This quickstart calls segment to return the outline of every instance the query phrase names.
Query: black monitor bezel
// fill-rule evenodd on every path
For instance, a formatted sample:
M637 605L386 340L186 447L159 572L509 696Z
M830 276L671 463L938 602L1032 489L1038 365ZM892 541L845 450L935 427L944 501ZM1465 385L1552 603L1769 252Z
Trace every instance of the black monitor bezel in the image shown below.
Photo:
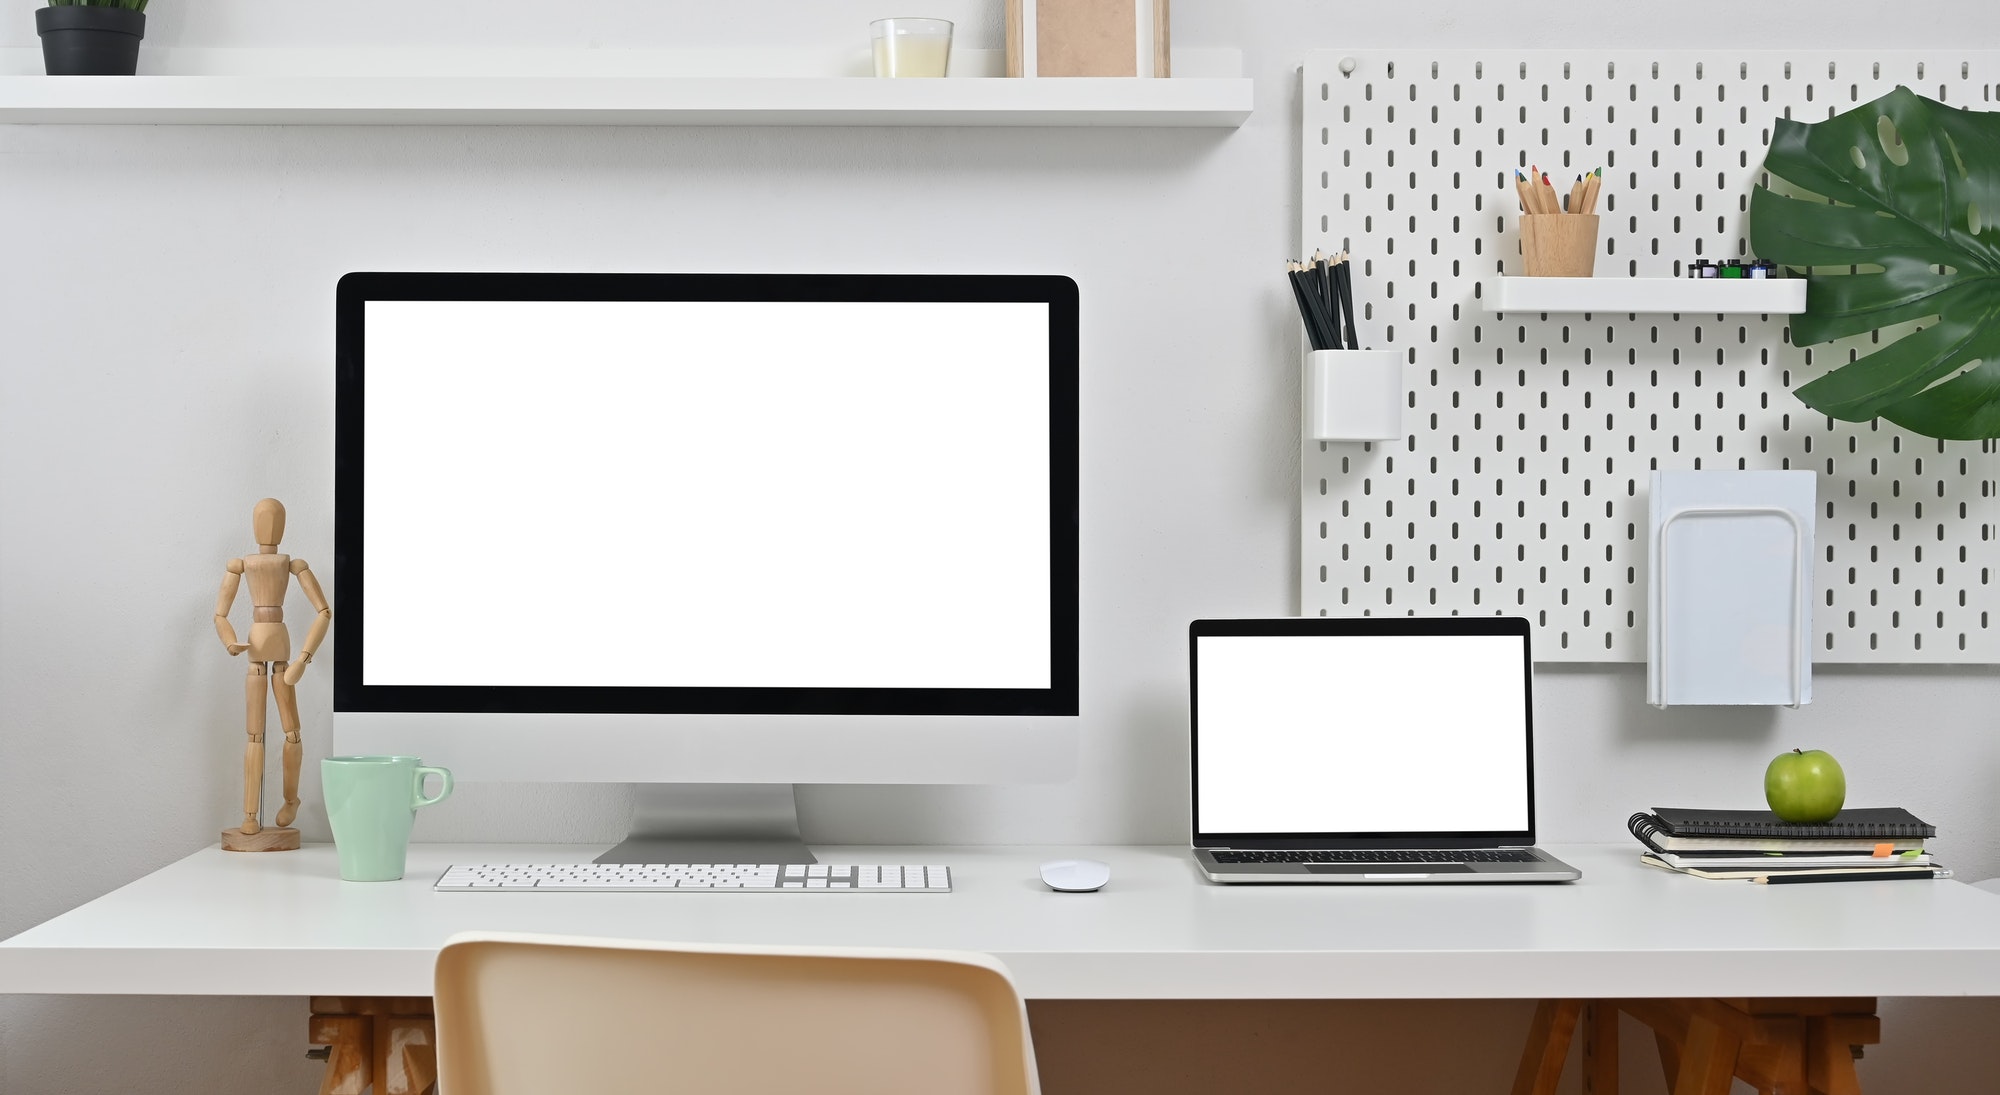
M1383 616L1194 620L1188 628L1190 825L1194 847L1281 850L1331 848L1371 849L1494 848L1532 845L1536 838L1533 672L1531 622L1522 616L1393 617ZM1518 637L1524 684L1524 744L1526 751L1526 828L1517 830L1301 832L1277 833L1204 832L1200 828L1199 719L1199 640L1205 637L1270 635L1453 635Z
M354 272L341 277L336 291L335 582L340 620L334 631L334 703L336 712L1073 716L1079 711L1079 437L1078 290L1073 280L1058 275L546 273ZM370 300L513 301L688 301L1023 302L1049 305L1051 672L1047 688L867 688L365 685L366 578L363 551L365 340L365 303ZM450 636L450 621L439 621L440 636Z

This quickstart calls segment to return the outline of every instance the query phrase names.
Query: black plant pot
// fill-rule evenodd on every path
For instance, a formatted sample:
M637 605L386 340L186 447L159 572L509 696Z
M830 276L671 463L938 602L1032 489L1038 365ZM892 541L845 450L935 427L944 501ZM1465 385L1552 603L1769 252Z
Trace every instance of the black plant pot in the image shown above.
M133 75L136 70L138 54L145 27L144 13L121 8L67 5L37 9L35 13L45 61L45 72L50 75Z

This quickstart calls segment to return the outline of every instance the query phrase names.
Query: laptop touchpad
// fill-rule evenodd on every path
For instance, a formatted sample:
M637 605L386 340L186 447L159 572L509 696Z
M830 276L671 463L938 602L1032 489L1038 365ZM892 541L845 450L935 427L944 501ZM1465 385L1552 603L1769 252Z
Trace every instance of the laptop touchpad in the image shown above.
M1401 875L1429 875L1455 873L1472 873L1470 865L1459 863L1396 864L1388 863L1356 864L1334 864L1310 863L1305 865L1308 873L1319 874L1392 876Z

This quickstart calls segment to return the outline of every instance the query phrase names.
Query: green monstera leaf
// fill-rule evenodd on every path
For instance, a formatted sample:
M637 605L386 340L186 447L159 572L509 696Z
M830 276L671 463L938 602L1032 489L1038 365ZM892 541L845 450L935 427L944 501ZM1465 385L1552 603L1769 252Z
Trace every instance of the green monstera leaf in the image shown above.
M1868 267L1860 273L1811 272L1807 308L1792 323L1793 342L1804 346L1916 320L1924 325L1795 390L1802 402L1837 419L1862 423L1878 416L1926 437L1967 440L2000 437L2000 114L1949 107L1901 87L1877 100L1816 124L1778 120L1764 166L1769 174L1831 203L1755 189L1750 199L1751 245L1756 255L1791 267Z

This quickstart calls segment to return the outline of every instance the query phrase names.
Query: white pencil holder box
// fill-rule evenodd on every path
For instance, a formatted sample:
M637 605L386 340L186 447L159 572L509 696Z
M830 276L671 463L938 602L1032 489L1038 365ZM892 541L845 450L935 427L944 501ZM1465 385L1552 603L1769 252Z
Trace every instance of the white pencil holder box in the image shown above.
M1385 441L1403 437L1402 413L1406 400L1403 381L1403 353L1395 350L1315 350L1307 352L1305 370L1305 425L1309 438L1325 441Z

